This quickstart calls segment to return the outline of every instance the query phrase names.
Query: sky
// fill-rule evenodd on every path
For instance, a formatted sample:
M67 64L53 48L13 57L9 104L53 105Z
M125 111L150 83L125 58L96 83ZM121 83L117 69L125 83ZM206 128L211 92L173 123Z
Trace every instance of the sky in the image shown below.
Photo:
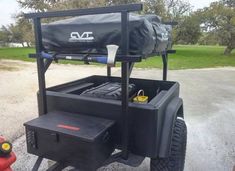
M0 26L3 25L7 25L11 23L14 23L14 19L11 17L15 14L21 11L21 10L16 0L0 0ZM217 0L188 0L188 2L192 5L194 10L208 6L212 2Z
M15 14L19 12L20 12L20 8L16 1L17 0L0 0L0 26L2 25L6 25L12 23L14 23L14 19L11 17Z
M193 10L195 10L209 6L210 3L218 0L189 0L186 2L188 2L193 6Z

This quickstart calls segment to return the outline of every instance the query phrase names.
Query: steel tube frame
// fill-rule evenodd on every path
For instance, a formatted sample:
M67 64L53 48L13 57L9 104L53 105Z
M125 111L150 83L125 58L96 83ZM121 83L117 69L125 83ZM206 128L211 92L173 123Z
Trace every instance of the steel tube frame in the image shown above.
M167 81L167 77L168 65L168 53L167 52L163 54L162 54L163 68L163 80L166 81Z
M45 73L53 60L45 60L41 57L41 53L44 49L43 48L42 41L41 22L41 18L58 17L73 16L94 14L113 13L121 13L121 31L122 29L121 45L122 55L127 56L129 55L129 12L134 11L139 11L143 8L142 4L132 4L130 5L126 5L107 7L87 9L73 10L62 11L54 12L36 13L26 14L25 17L33 19L34 27L35 38L36 54L38 75L39 93L38 98L39 116L47 113L46 85L45 77ZM128 112L129 94L128 90L129 84L129 78L133 65L127 60L123 60L121 67L121 73L122 81L121 79L122 87L122 115L121 115L123 123L122 138L122 159L128 159L128 153L129 131L129 116ZM107 75L111 77L111 70L109 67L107 70Z
M38 109L39 115L42 115L47 113L47 104L46 93L45 72L45 68L44 59L42 58L37 58L37 62L38 80L39 89L38 100ZM34 25L35 43L36 52L37 54L41 53L42 49L43 49L42 40L41 23L40 18L35 18L33 19Z
M70 60L77 60L84 61L86 57L93 58L102 56L106 56L108 54L54 54L55 59ZM125 61L130 62L141 62L142 58L142 56L140 55L125 55L127 56L117 54L116 57L116 61L123 62ZM40 54L29 54L29 57L32 58L42 57L42 55Z
M119 13L125 11L129 12L140 11L143 9L143 5L141 4L130 4L126 5L113 6L105 7L94 8L82 9L68 10L62 11L55 11L49 12L33 13L25 14L25 17L28 18L43 18L62 17L74 16L89 15L99 14L112 13Z
M41 164L43 160L43 158L42 157L38 157L33 167L32 171L38 171Z
M129 114L128 110L129 96L129 90L128 92L129 86L129 62L122 62L121 68L122 86L122 120L123 124L122 137L122 157L123 159L127 159L128 157L128 152L129 132ZM129 53L129 14L127 11L123 11L121 14L121 31L122 29L121 41L122 45L121 43L122 52L124 55L128 55Z

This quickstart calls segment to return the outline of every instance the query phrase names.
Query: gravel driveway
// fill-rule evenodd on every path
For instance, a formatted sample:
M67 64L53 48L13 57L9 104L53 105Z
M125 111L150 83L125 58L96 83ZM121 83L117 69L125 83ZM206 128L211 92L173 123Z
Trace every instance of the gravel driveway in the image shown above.
M188 140L186 162L185 171L231 171L235 163L235 68L216 68L214 69L206 69L184 70L169 71L169 80L177 80L181 85L181 96L184 100L185 117L188 128ZM16 171L29 171L33 164L36 158L26 153L25 141L23 123L37 116L36 92L37 90L37 79L36 64L17 61L0 60L0 116L1 120L0 133L12 141L14 141L14 149L18 157L17 161L12 168ZM46 74L47 78L47 85L50 86L91 75L96 74L104 75L106 71L104 67L65 65L53 65ZM154 79L161 79L161 70L155 69L134 69L132 76L134 77ZM143 171L148 170L148 160L147 158L139 168L130 168L117 163L100 170L128 170L133 170ZM114 75L119 75L121 68L113 68ZM45 161L41 170L44 170L47 165L47 161ZM5 66L11 66L9 69Z

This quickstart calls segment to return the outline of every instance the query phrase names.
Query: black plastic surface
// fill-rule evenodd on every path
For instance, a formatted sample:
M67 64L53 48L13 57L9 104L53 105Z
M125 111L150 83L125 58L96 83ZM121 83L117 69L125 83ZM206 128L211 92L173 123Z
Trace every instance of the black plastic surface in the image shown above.
M130 125L129 123L130 134L129 149L132 153L148 157L157 157L159 154L159 148L161 143L170 144L170 141L165 142L161 142L163 136L170 136L169 129L163 130L163 124L166 117L165 111L172 99L179 98L179 84L175 82L153 80L137 79L131 78L129 83L135 84L137 89L144 89L145 95L149 96L149 102L146 104L140 104L129 102L129 113ZM94 76L86 78L49 88L47 90L48 110L50 111L57 110L82 113L90 116L94 116L108 119L116 121L116 124L114 128L115 136L114 135L115 148L119 148L121 143L122 123L121 117L122 113L121 106L121 101L117 100L89 97L82 96L78 94L67 94L61 93L56 90L65 88L72 85L75 87L86 82L92 83L96 86L106 82L120 82L120 78L114 77ZM168 151L168 148L164 150ZM170 129L171 125L169 125Z
M93 97L108 99L119 100L121 99L121 84L117 82L107 82L95 87L93 87L91 88L86 90L81 93L82 96ZM136 91L136 86L133 84L129 84L129 97L132 97L133 95Z

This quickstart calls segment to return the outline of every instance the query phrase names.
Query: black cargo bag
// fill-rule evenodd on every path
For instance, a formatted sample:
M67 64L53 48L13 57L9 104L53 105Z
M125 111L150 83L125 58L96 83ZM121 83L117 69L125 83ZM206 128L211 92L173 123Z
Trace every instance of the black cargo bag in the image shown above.
M54 51L58 53L79 53L102 54L107 54L106 45L115 44L119 46L118 54L121 54L121 14L117 13L112 13L110 14L88 15L71 18L58 21L47 24L42 25L43 47L48 51ZM129 22L129 29L130 37L129 50L130 54L135 54L146 56L154 52L161 52L166 50L168 41L168 33L166 29L158 16L154 15L146 15L148 16L134 14L130 13Z

